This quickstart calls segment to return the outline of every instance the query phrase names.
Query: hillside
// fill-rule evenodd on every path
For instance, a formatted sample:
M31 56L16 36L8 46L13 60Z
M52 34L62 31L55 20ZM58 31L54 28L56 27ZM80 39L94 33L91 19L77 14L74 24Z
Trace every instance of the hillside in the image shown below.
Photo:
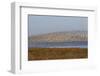
M70 31L72 32L56 32L45 34L38 35L29 37L28 40L34 42L32 41L37 42L45 41L50 42L57 42L70 41L87 41L88 37L88 36L86 31L72 31L74 32Z

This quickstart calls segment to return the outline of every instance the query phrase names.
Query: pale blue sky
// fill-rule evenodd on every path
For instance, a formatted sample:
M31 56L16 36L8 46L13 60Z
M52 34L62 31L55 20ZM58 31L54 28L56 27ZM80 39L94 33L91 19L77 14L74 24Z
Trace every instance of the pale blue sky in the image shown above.
M36 15L38 16L34 15L29 15L28 18L29 19L28 22L29 20L28 25L28 34L29 36L42 34L54 32L58 32L69 31L87 31L88 29L88 18L86 17L77 17L65 16L67 17L63 16L40 16Z

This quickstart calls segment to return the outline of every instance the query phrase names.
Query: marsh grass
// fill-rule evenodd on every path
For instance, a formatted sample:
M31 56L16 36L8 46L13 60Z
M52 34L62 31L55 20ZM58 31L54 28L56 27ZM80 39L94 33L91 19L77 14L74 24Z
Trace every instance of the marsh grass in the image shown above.
M48 60L61 59L77 59L84 58L88 58L88 49L86 48L29 48L28 51L28 59L29 61L36 60Z

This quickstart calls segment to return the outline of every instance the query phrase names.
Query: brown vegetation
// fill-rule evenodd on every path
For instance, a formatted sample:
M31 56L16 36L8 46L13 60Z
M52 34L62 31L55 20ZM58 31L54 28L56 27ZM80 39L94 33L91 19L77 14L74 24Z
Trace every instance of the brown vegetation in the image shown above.
M75 59L84 58L88 58L88 49L86 48L29 48L28 51L28 59L29 61L34 60L46 60L59 59Z

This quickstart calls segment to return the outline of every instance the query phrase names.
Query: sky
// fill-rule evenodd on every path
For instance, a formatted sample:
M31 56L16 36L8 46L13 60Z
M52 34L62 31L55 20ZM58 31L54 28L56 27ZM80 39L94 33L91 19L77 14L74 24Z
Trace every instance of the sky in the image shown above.
M56 32L72 31L87 31L88 29L88 18L86 17L81 17L75 16L77 17L73 16L47 16L39 15L41 16L37 15L29 15L28 18L28 36L37 35L49 33Z

